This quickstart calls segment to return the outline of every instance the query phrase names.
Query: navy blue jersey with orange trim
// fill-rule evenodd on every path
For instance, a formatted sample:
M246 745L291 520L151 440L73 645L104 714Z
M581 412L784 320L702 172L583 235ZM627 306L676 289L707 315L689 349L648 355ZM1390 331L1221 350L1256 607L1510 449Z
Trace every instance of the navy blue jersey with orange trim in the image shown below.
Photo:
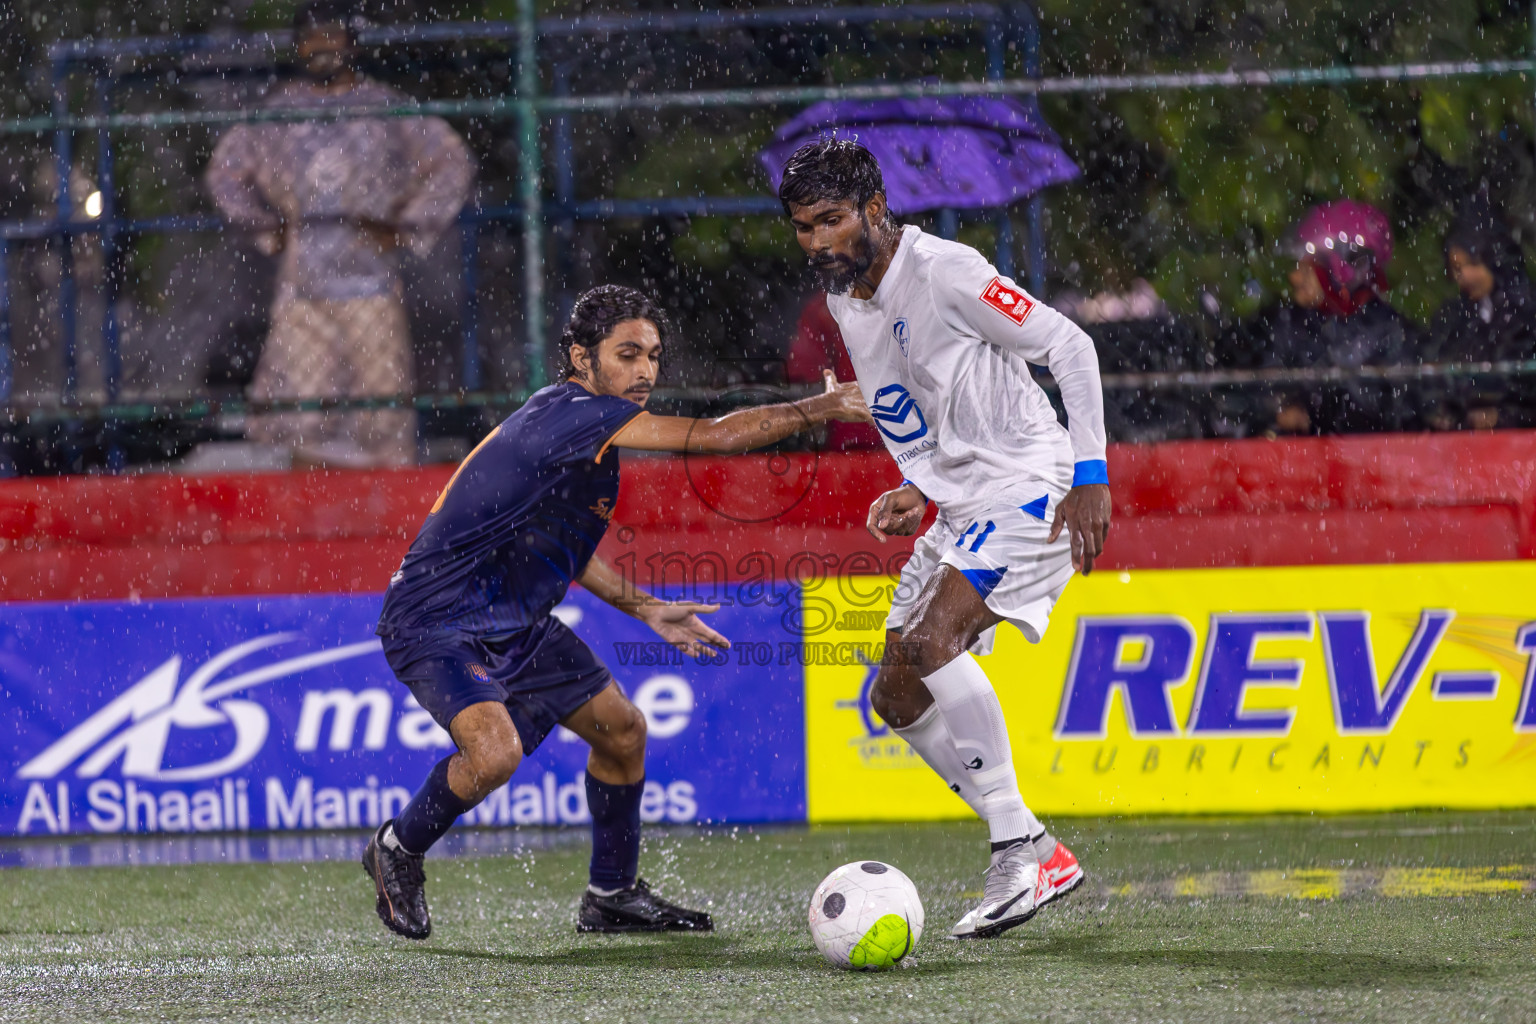
M608 525L619 493L619 453L606 450L612 436L641 411L637 404L619 397L594 395L575 383L560 383L540 390L482 441L450 479L390 583L377 631L383 636L416 636L439 632L503 633L526 628L545 618L587 566Z

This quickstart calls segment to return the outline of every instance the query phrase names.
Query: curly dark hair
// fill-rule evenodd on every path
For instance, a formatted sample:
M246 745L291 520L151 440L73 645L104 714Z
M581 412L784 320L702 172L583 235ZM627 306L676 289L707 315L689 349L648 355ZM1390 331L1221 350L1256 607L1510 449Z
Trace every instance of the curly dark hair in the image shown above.
M585 292L576 300L560 340L562 362L559 371L559 379L568 379L576 374L571 354L572 345L581 345L595 356L600 343L611 334L618 325L629 320L647 320L654 324L662 342L664 352L671 337L672 327L669 319L660 306L649 296L635 289L617 285L604 285Z
M792 204L804 206L827 200L852 200L860 213L876 194L885 195L883 176L877 161L867 149L850 139L827 135L798 148L785 165L778 193L787 215Z

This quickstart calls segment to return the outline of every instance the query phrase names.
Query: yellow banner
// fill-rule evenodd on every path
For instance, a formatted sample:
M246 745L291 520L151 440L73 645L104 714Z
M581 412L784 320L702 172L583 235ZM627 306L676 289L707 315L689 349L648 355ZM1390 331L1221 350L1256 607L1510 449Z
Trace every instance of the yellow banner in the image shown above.
M1008 721L1021 790L1032 809L1041 814L1328 811L1429 807L1486 808L1536 805L1536 703L1531 678L1536 655L1536 562L1478 564L1105 572L1071 582L1040 645L1030 645L1014 627L1001 625L993 654L978 659L997 688ZM825 580L805 591L808 812L811 821L914 820L969 816L969 810L869 708L892 579L866 577Z

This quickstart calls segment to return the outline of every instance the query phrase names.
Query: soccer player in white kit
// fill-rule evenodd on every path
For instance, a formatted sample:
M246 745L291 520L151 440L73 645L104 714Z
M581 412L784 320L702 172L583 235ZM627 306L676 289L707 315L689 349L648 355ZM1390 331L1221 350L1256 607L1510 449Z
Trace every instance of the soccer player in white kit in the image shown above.
M1095 349L1081 329L1004 277L975 249L897 224L887 210L880 167L868 151L847 139L827 138L800 148L786 165L779 193L801 246L822 278L866 402L905 481L872 502L866 525L877 539L917 532L928 500L938 505L937 517L902 572L887 621L887 653L871 692L873 708L988 825L992 850L981 902L952 929L953 937L991 937L1026 921L1041 907L1080 884L1084 874L1076 859L1031 813L1020 794L999 698L972 653L989 653L996 624L1008 620L1036 643L1075 569L1088 573L1101 550L1110 519L1102 393ZM1059 387L1069 422L1064 430L1027 363L1047 365Z

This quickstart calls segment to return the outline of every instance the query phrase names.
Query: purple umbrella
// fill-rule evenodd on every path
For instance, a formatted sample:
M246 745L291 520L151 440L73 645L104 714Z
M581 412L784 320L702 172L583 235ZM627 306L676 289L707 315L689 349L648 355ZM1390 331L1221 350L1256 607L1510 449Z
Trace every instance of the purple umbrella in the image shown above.
M799 146L831 133L855 140L869 150L882 167L888 205L896 215L943 207L973 209L1005 206L1048 187L1078 178L1081 172L1060 146L1059 139L1036 109L1011 98L969 97L870 101L829 101L814 105L780 128L760 157L777 190L785 163Z

